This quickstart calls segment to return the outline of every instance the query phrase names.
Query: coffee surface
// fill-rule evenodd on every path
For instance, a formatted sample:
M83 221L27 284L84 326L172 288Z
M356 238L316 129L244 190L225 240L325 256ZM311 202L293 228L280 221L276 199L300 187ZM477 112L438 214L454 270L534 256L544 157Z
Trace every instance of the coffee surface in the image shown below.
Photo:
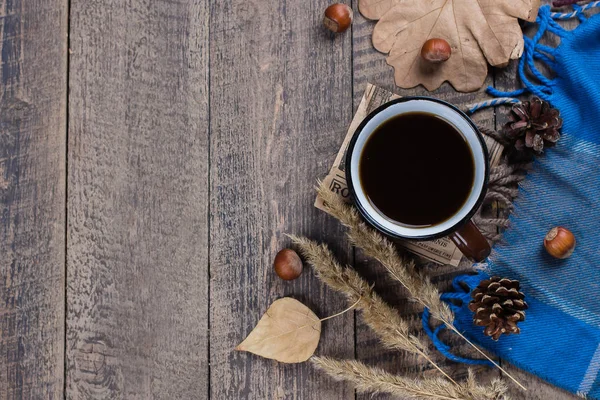
M361 184L371 204L389 219L399 224L411 227L424 227L437 225L449 219L461 209L469 196L474 182L474 161L472 153L464 137L449 123L431 114L423 113L407 113L392 118L386 121L375 130L363 148L359 163L359 172Z

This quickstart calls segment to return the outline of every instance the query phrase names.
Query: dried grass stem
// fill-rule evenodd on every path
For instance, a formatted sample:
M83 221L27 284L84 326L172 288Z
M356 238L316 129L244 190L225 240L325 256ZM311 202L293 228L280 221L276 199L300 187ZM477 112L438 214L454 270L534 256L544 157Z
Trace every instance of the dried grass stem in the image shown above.
M459 385L455 385L443 379L427 379L417 380L391 374L379 368L370 367L360 362L353 360L336 360L325 357L312 357L311 361L314 366L337 380L351 382L359 392L385 392L402 398L422 400L438 399L451 400L493 400L506 399L506 386L499 380L495 380L488 386L482 386L477 384L469 370L469 377Z
M436 287L430 282L429 278L416 271L414 260L399 255L394 244L378 232L369 227L363 222L356 209L343 202L338 195L332 192L320 182L317 188L318 193L323 199L328 212L338 219L345 226L349 228L348 237L353 244L363 250L366 255L379 261L387 270L389 274L406 288L412 298L425 307L429 309L434 318L452 323L454 317L448 306L440 300L440 295Z

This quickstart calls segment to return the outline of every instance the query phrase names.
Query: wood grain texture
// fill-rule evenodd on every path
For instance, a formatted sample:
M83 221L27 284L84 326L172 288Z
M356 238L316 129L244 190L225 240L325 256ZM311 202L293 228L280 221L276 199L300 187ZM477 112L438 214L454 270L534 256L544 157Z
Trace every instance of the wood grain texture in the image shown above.
M374 49L371 41L372 31L376 22L367 20L357 12L353 26L354 94L354 105L357 106L367 82L375 84L402 96L420 95L436 97L450 102L461 108L487 97L482 89L473 93L457 93L450 85L446 84L432 93L420 86L413 89L400 89L394 85L394 69L385 62L385 55ZM367 364L381 367L391 372L416 377L440 375L425 360L414 355L388 350L381 346L378 338L362 321L358 315L356 333L356 357ZM407 293L398 283L393 281L382 266L363 256L361 250L356 250L355 267L370 281L375 283L375 290L389 303L398 309L401 315L409 321L418 335L423 336L419 313L423 310L407 298ZM458 268L450 267L443 267L430 263L424 265L432 279L442 290L447 289L452 278L461 272L468 270L470 264L464 260ZM466 369L444 359L432 346L435 361L455 377L460 379L466 376ZM495 127L494 113L491 109L480 112L472 118L479 124L491 128ZM455 337L448 336L458 353L472 355L470 348ZM499 375L498 371L490 370L482 370L477 373L483 382ZM371 394L358 395L358 399L372 399ZM393 397L386 395L376 395L376 399L388 399ZM486 81L486 85L494 84L491 74ZM358 1L354 0L354 9L358 9Z
M352 116L351 36L349 32L335 36L322 27L323 12L330 1L288 2L277 0L237 0L211 3L211 56L210 263L210 337L211 399L354 399L354 390L347 385L333 382L306 363L285 365L233 350L253 328L270 304L277 298L291 296L307 305L320 317L331 315L348 307L341 295L332 292L316 279L308 267L297 281L284 282L275 275L272 264L275 254L290 243L283 233L303 235L330 243L342 262L351 261L351 251L336 220L313 207L316 179L325 176L337 152ZM343 358L354 358L354 328L352 312L323 323L317 354Z
M2 256L0 260L0 399L59 399L63 396L64 348L65 224L66 99L67 87L67 20L68 12L66 0L45 0L19 1L0 1L1 90L0 107L0 252Z
M208 309L208 21L208 1L167 2L148 0L119 1L99 0L71 0L71 34L69 124L67 306L66 397L70 399L104 398L109 399L203 399L208 397L207 323Z
M374 24L360 16L357 0L352 0L356 21L347 33L333 36L322 27L322 13L331 1L234 0L230 1L70 0L70 33L67 0L0 0L1 90L0 115L0 399L343 399L355 399L351 385L334 382L305 363L288 365L233 351L275 299L286 296L298 298L322 318L345 309L348 304L316 279L308 267L297 281L283 282L271 271L275 252L289 245L284 233L304 235L330 244L341 262L352 264L420 331L419 310L381 267L350 247L338 222L313 207L315 178L326 175L368 81L403 95L432 95L462 106L488 97L482 91L459 95L448 84L431 94L422 88L401 91L394 84L393 70L370 43ZM318 355L357 359L393 372L418 377L439 375L421 359L383 348L359 315L351 312L323 323ZM577 398L503 362L503 366L530 389L526 394L511 386L512 398L545 400ZM493 71L487 82L507 91L516 87L516 62L506 69ZM443 291L454 275L468 268L466 261L458 268L423 265ZM480 111L474 119L490 128L504 124L507 109ZM465 375L465 369L435 357L457 379ZM483 382L500 374L495 370L479 370ZM459 353L470 354L468 346L450 338ZM70 36L70 77L67 83L67 32ZM385 396L358 395L357 399L390 398ZM67 105L69 109L69 134L67 140Z
M471 94L456 93L447 85L434 92L428 92L419 87L411 90L403 90L394 86L393 69L386 64L384 55L373 49L371 42L371 33L375 23L364 19L358 13L354 26L354 95L355 106L360 99L360 87L369 82L378 84L401 95L429 95L444 99L460 106L475 102L489 97L481 91ZM425 361L414 356L389 351L381 347L375 335L358 318L357 323L357 357L368 364L380 366L390 371L402 374L410 374L418 376L437 375L436 371L430 369ZM375 289L390 303L396 306L403 316L414 322L415 331L419 329L420 321L418 317L419 308L406 299L406 292L391 280L383 269L357 252L356 267L370 280L376 283ZM547 383L533 375L525 373L503 362L503 366L530 390L522 392L514 385L509 385L512 398L523 399L567 399L576 397ZM512 62L508 68L493 70L488 79L488 84L493 84L501 90L512 90L518 87L516 62ZM499 128L506 122L508 109L501 107L495 110L488 110L477 113L474 118L478 123L490 128ZM433 281L439 284L441 288L447 287L449 281L458 271L452 268L430 266ZM438 356L434 359L457 377L464 375L464 368L448 362ZM468 346L455 339L448 339L453 341L453 347L458 353L476 356ZM500 374L497 370L478 370L479 379L484 382ZM371 399L372 395L358 395L359 399ZM392 398L386 395L376 395L377 399ZM470 267L466 261L461 267L463 271Z

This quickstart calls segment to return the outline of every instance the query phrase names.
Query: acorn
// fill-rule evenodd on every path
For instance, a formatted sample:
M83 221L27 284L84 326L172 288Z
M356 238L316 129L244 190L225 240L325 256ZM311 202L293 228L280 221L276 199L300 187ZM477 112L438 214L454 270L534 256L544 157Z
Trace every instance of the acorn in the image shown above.
M286 280L293 280L299 277L303 270L303 264L300 258L296 252L291 249L283 249L277 253L274 262L274 268L276 273L281 279Z
M565 259L571 256L575 248L576 240L572 232L563 227L553 227L547 234L544 239L544 246L548 253L552 256L559 259Z

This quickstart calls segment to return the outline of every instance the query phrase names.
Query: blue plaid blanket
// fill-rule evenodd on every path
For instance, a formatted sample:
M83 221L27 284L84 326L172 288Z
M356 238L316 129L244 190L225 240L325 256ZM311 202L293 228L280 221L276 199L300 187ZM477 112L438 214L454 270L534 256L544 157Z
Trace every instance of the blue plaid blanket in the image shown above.
M483 335L483 328L472 325L472 313L467 307L470 297L469 293L487 274L456 277L453 293L442 295L443 299L463 300L461 305L451 304L456 316L455 324L467 337L503 359L568 391L600 400L600 108L600 14L585 18L583 9L599 7L600 1L581 6L576 6L574 12L566 14L552 13L548 6L541 7L537 21L538 31L533 38L525 37L525 51L518 70L526 89L516 92L494 94L514 96L529 91L558 108L564 121L561 140L536 160L533 170L521 185L509 228L505 233L503 242L496 247L488 261L488 274L519 280L529 306L525 321L519 324L521 335L502 336L497 343ZM545 252L542 244L544 235L554 226L565 226L573 232L578 241L574 255L565 260L554 259ZM574 17L580 18L581 24L573 31L564 30L556 20ZM540 39L549 32L560 37L560 44L555 48L539 44ZM556 74L552 79L543 75L535 68L534 60L545 62ZM436 333L430 332L439 349L450 356L449 349L439 342Z

